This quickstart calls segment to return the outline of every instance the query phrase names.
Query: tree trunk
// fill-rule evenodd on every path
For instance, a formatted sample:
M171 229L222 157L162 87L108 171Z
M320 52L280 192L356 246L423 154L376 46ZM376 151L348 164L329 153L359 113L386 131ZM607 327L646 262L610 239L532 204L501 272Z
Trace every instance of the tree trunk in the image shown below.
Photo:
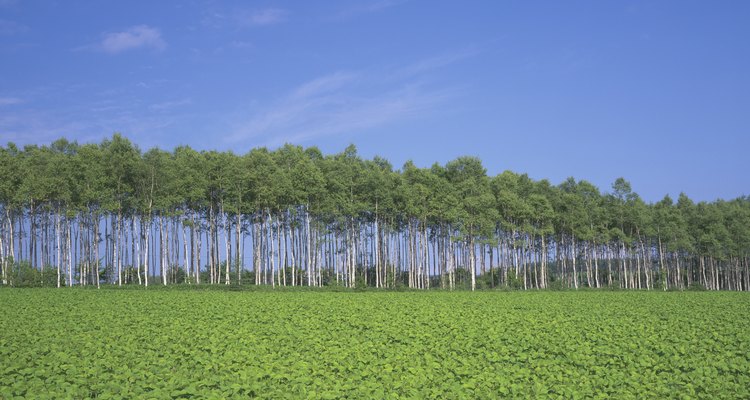
M58 209L56 216L55 226L56 246L56 256L57 278L57 287L60 288L61 286L61 259L60 261L61 253L61 218L60 213L62 212ZM4 271L4 281L5 279L5 269Z
M230 275L231 253L231 244L230 237L231 239L230 228L228 218L226 213L224 213L223 204L221 213L222 213L224 220L224 227L225 249L225 285L230 285Z
M191 250L190 252L188 249L187 233L188 229L186 222L183 221L182 226L182 243L183 255L184 269L185 283L191 283L192 278L191 273L191 263L193 254Z
M305 208L304 212L305 216L306 243L306 252L305 250L306 258L306 268L308 275L308 286L312 286L313 274L311 268L310 249L311 245L310 238L310 228L309 207L309 203Z
M67 251L68 273L68 286L71 287L73 286L73 273L72 250L72 232L71 224L69 220L66 221L67 233Z
M469 247L470 255L469 253L470 260L471 282L471 290L474 291L476 287L476 275L475 254L475 250L473 234L470 228Z
M241 285L241 276L244 269L243 260L243 255L242 253L243 249L242 240L243 240L241 232L242 224L240 208L240 205L238 204L236 219L236 241L236 257L237 283L239 285Z
M144 279L144 286L148 288L149 276L149 247L150 241L149 237L150 231L150 214L143 219L142 223L146 223L145 224L142 229L143 229L145 238L144 243L144 255L143 259Z
M572 262L574 288L577 290L578 288L578 276L576 266L576 261L577 257L576 252L576 245L575 236L572 236L571 239Z

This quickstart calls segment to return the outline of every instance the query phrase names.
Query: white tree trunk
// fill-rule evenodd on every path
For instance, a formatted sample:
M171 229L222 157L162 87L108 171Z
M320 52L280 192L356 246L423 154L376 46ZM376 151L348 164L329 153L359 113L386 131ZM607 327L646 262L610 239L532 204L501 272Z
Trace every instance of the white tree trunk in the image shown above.
M296 286L296 266L295 255L294 240L294 236L291 230L291 224L288 224L287 229L287 233L290 238L290 243L292 248L290 255L290 259L292 271L291 270L292 278L292 287Z
M72 251L71 226L70 221L66 221L67 229L67 248L68 252L67 256L68 268L68 286L71 287L73 286L73 274L72 255Z
M271 270L270 270L272 285L274 288L276 283L275 278L275 267L274 252L275 250L273 236L273 222L271 214L269 209L268 213L269 225L268 229L269 231L270 253L270 264Z
M230 276L231 254L230 231L227 214L223 212L223 205L222 208L222 212L224 220L225 254L225 285L230 285Z
M144 250L143 264L144 272L144 286L148 288L149 278L149 265L148 261L149 257L149 245L150 223L147 216L145 220L147 225L143 228L145 233Z
M61 253L61 235L60 228L61 230L60 218L60 214L59 209L56 215L56 221L55 225L56 237L56 256L57 278L57 287L60 288L61 286L61 259L60 261Z

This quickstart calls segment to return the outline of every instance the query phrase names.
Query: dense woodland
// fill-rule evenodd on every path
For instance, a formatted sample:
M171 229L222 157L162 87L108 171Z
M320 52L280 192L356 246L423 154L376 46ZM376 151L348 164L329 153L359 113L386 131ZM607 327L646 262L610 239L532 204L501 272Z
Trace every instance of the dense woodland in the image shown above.
M272 151L260 147L240 156L231 152L201 151L182 146L170 152L155 148L144 152L117 133L100 144L79 144L60 139L49 146L0 147L0 261L4 286L66 286L204 284L248 284L278 286L330 286L427 289L488 288L541 289L583 288L748 290L750 286L750 197L695 203L683 194L675 201L668 196L653 205L643 201L622 177L605 194L589 182L569 179L556 186L508 171L490 177L477 157L460 157L444 165L419 168L409 161L398 171L384 158L361 159L352 145L339 154L324 155L317 149L288 145Z

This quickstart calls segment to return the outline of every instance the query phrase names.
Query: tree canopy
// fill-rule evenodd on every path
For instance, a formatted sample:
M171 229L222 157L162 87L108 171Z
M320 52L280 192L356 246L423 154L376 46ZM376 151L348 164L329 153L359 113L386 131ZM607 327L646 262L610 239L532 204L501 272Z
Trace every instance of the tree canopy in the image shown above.
M4 285L50 285L149 284L149 278L166 284L179 283L360 286L430 288L553 288L610 287L636 289L706 289L747 290L750 286L750 197L695 203L682 193L675 202L669 195L652 205L642 200L625 178L618 178L607 193L587 181L570 178L557 185L508 170L490 177L478 157L464 157L423 169L409 161L397 170L384 158L363 159L353 144L337 154L323 155L320 150L287 144L275 150L257 148L245 153L198 151L182 145L169 152L156 148L143 151L118 133L98 144L80 144L61 139L49 145L0 146L0 260Z

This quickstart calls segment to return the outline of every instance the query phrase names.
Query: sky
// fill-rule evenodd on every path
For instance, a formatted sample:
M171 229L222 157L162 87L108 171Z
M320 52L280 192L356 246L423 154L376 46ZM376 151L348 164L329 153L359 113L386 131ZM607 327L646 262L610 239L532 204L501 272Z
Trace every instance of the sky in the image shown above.
M170 150L184 144L199 150L230 150L241 155L255 147L277 148L285 143L318 147L328 155L355 143L362 158L385 157L398 169L409 159L422 168L467 155L480 157L490 176L509 170L558 184L571 176L591 182L607 193L617 177L625 177L647 203L684 192L697 202L730 199L750 193L750 1L421 1L411 0L303 1L53 1L0 0L0 144L48 144L61 137L81 143L99 142L119 131L144 150L154 147Z

